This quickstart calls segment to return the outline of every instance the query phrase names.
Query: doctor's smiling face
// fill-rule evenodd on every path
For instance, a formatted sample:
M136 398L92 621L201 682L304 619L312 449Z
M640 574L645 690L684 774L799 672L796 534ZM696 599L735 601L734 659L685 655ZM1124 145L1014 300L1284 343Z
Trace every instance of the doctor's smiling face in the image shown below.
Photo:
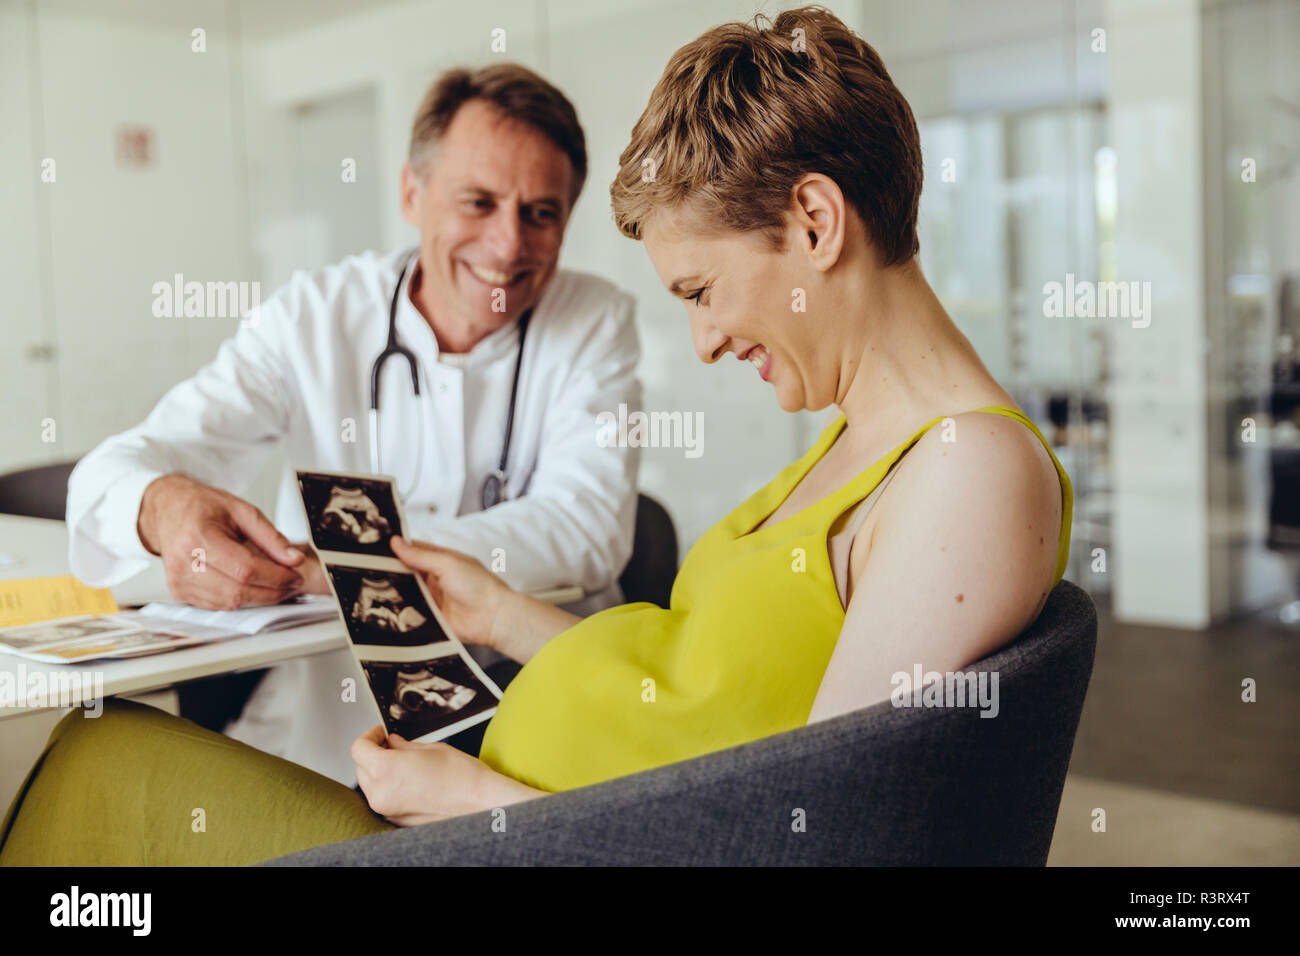
M568 155L538 129L508 117L486 100L472 99L462 104L426 156L402 170L402 209L405 220L420 228L420 275L411 296L436 333L441 350L466 352L480 339L515 320L537 301L556 270L561 242L574 198L575 173Z

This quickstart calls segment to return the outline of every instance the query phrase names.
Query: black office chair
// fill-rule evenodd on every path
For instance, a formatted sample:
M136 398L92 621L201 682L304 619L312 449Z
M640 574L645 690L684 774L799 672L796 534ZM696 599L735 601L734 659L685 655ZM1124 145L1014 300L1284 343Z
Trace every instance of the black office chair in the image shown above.
M638 497L632 555L619 580L626 603L648 601L667 608L678 565L678 546L674 525L667 511L655 500L641 493ZM266 673L265 669L241 673L219 675L188 682L177 687L179 714L206 728L219 732L240 716L246 703ZM454 746L475 754L486 726L481 724L449 739ZM504 659L489 667L489 675L503 688L519 672L520 664Z
M0 476L0 513L20 516L65 520L68 478L76 464L75 460L10 472Z
M678 543L672 519L664 507L646 494L638 494L634 539L632 555L619 580L626 603L649 602L667 608L678 567Z

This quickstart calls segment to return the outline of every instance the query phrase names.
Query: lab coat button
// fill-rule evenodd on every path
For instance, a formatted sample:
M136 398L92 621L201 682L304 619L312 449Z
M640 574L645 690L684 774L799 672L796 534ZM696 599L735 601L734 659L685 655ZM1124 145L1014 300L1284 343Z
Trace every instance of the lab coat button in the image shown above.
M439 392L444 393L447 391L447 385L444 383L439 383L438 388Z
M429 513L436 513L438 509L436 504L431 503L427 506Z

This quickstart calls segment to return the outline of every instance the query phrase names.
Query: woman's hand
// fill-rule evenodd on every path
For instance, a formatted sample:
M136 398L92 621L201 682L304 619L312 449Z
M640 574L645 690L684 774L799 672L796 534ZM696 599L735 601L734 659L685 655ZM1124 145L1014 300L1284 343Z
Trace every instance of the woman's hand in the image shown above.
M303 581L298 593L303 594L330 595L331 591L329 584L325 577L325 572L316 552L308 542L302 542L291 545L304 554L307 558L295 569L302 575Z
M395 734L385 738L384 728L377 726L354 742L350 752L357 766L357 779L372 810L399 826L414 826L519 802L546 794L493 770L481 761L445 743L412 743Z
M393 536L390 541L395 554L407 566L419 572L447 623L463 642L481 645L500 650L499 639L504 628L505 610L516 592L470 555L418 541L408 541L399 536Z

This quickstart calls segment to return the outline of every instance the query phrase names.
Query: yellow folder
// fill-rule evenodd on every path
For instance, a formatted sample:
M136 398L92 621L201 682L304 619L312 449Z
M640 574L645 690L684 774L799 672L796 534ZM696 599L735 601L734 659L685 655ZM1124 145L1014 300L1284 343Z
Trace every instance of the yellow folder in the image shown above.
M114 614L119 610L110 589L89 587L72 575L48 577L0 580L0 627L16 626L67 617L90 614Z

